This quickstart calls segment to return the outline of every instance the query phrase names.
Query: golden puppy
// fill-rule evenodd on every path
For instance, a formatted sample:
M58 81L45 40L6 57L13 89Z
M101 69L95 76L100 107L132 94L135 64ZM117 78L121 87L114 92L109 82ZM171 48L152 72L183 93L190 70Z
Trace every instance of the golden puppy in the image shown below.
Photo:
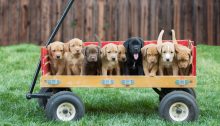
M188 48L188 47L178 44L175 36L175 32L176 31L172 30L172 35L175 46L176 53L176 57L179 70L179 74L182 75L190 75L190 73L192 62L192 58L191 49Z
M118 60L120 69L120 73L121 75L125 75L125 71L124 73L125 69L124 71L125 62L127 61L126 54L126 47L125 49L124 45L117 45L118 49Z
M141 50L143 58L142 61L143 59L143 66L144 72L146 76L156 76L156 74L158 70L158 62L159 54L157 50L157 45L155 44L149 44L145 46L141 49Z
M68 51L65 53L66 67L67 75L80 75L82 70L82 67L84 56L82 52L83 44L82 40L78 39L79 38L75 38L71 40L66 43L65 44L65 49Z
M175 49L174 44L173 42L165 41L167 42L162 42L162 38L164 31L165 30L162 30L159 35L157 42L158 47L157 48L160 55L159 62L159 73L162 77L164 74L164 73L168 73L165 75L178 75L178 69L177 62L175 58Z
M64 43L57 41L54 42L47 46L49 57L50 62L51 74L54 75L63 75L65 72L64 73L65 69L65 65L64 52L65 54L64 47Z
M107 75L107 74L109 70L109 74L112 75L113 70L116 70L116 75L120 75L120 70L118 62L118 50L117 45L110 43L106 45L101 49L101 53L102 69L102 75Z

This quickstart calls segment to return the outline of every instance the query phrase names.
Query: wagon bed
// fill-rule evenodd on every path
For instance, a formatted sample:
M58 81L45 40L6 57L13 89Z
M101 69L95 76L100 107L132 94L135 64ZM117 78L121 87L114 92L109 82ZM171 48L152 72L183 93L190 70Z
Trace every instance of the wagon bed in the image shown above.
M103 88L101 87L109 88L107 87L114 88L124 88L122 87L129 88L127 87L134 88L192 88L196 87L196 46L194 46L192 42L188 40L178 40L178 43L183 45L186 46L191 46L192 50L193 61L191 75L189 76L161 76L149 77L141 75L142 76L105 76L99 75L93 76L71 75L47 75L48 69L49 71L49 66L47 57L47 49L43 46L41 52L42 76L40 80L40 86L43 87L57 88L76 87L90 87L97 88L95 87ZM101 46L103 46L109 43L113 43L118 45L124 43L121 41L107 41L105 42L101 42ZM91 44L98 45L98 42L85 42L84 45L86 46ZM145 41L144 43L145 45L153 43L156 44L156 41Z

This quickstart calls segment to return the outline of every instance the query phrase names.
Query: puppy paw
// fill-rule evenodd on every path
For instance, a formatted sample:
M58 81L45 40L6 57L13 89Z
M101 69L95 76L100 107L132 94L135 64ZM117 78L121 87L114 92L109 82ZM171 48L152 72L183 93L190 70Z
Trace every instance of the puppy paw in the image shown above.
M157 76L153 73L150 73L149 76L152 77Z

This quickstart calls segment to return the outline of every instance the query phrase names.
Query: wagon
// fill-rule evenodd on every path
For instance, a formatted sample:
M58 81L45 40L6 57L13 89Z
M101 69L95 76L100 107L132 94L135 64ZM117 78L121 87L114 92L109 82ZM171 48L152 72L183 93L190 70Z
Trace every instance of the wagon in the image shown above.
M37 98L39 106L45 109L45 112L48 119L65 121L78 120L84 116L85 112L85 107L82 100L76 94L72 92L71 88L151 88L158 94L158 98L160 102L159 107L159 115L166 120L179 122L186 121L193 121L198 118L199 110L196 101L196 94L194 89L196 86L196 46L194 42L187 40L179 40L178 43L186 46L190 45L192 48L192 53L193 59L191 75L189 76L161 76L149 77L141 75L133 76L126 75L126 76L100 76L62 75L47 75L49 69L48 60L48 56L46 46L41 48L41 56L40 61L37 68L30 89L26 96L28 98L26 99ZM49 39L48 40L47 45L51 42L68 11L73 2L74 1L70 0L69 1L68 5L61 19L59 20L57 25L54 29ZM42 70L42 74L40 80L40 91L37 93L33 93L33 92L40 69ZM109 43L113 43L118 45L123 43L123 41L106 41L101 43L101 47L102 46ZM98 42L85 42L84 45L86 46L92 44L98 45ZM156 43L156 41L145 41L144 44Z

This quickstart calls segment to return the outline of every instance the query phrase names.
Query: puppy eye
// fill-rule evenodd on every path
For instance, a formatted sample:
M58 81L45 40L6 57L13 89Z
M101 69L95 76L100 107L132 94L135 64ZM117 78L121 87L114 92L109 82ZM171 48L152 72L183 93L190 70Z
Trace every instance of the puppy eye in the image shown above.
M55 52L55 50L51 50L54 52Z
M162 53L167 53L165 51Z
M121 54L121 52L118 53Z
M112 53L110 51L106 53Z
M172 51L171 53L173 53Z
M118 53L116 50L115 53Z
M62 52L63 52L63 50L59 50Z

